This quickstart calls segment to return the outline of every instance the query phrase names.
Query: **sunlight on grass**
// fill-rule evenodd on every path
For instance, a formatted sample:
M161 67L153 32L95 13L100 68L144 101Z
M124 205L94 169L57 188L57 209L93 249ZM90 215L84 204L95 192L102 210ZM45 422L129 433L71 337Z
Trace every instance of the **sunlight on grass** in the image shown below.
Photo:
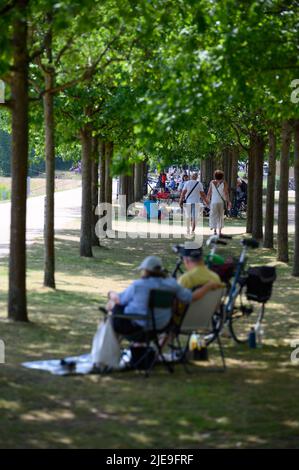
M138 275L135 268L147 254L159 254L170 271L175 264L175 256L171 250L172 241L159 239L155 240L104 240L101 247L94 248L95 259L81 259L78 255L79 242L78 231L57 232L57 291L43 288L43 249L41 240L30 246L28 254L28 301L31 324L17 325L6 321L7 279L7 259L2 260L0 270L0 336L5 340L7 364L1 368L0 381L1 394L0 407L2 435L0 447L42 448L101 447L107 448L182 447L293 447L298 446L299 413L297 401L299 366L290 363L291 340L299 337L299 281L291 277L289 265L275 262L275 250L259 250L250 255L253 264L267 263L277 266L278 278L273 290L273 297L267 305L265 323L265 340L263 348L255 350L237 346L228 338L223 338L228 368L226 373L211 372L212 367L219 365L219 354L215 346L210 347L210 361L206 363L193 362L190 375L179 366L171 377L163 368L157 367L149 380L134 372L97 376L59 378L45 373L23 369L20 365L22 361L61 357L88 352L99 320L98 304L105 304L107 292L112 289L118 291L124 288ZM238 236L230 246L230 254L237 255L240 249ZM242 234L242 224L236 224L236 229Z

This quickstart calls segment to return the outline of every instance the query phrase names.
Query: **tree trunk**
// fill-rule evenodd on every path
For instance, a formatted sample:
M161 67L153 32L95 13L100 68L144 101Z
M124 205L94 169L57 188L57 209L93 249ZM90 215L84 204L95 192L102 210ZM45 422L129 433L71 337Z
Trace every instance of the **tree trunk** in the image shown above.
M144 169L143 162L137 162L139 163L135 163L134 180L134 199L135 201L139 201L142 199L143 195L143 186L144 182L143 169Z
M48 63L44 72L45 80L45 93L43 99L44 112L45 130L45 149L46 171L46 192L45 203L44 226L44 286L55 289L55 230L54 226L55 212L54 196L55 192L55 133L54 110L54 96L50 91L54 86L54 71L52 68L52 36L51 32L47 36L47 55ZM48 20L51 22L51 15Z
M98 220L98 215L96 214L96 210L98 206L99 202L99 149L98 138L94 137L92 140L92 227L91 225L92 231L92 246L99 246L99 240L97 236L95 231Z
M210 182L214 177L215 165L215 159L214 155L209 155L208 157L202 160L201 161L201 182L203 183L204 187L208 187L208 186Z
M231 157L230 151L231 150L227 147L222 150L222 162L221 162L223 173L224 171L224 175L229 187L230 182L229 171L229 161Z
M294 127L294 151L295 157L294 166L295 188L295 228L294 249L294 257L292 275L295 276L299 276L299 120L296 119Z
M105 202L105 182L106 172L105 168L106 164L105 155L105 145L104 141L100 141L99 146L100 169L100 202L103 203Z
M228 151L227 159L226 164L225 176L224 176L227 182L229 190L229 194L231 194L232 183L231 179L232 173L232 162L233 152L231 148L229 148Z
M119 195L122 196L126 196L126 202L125 207L121 208L126 209L126 213L129 206L130 205L134 203L136 199L135 200L134 181L135 183L134 174L134 164L132 167L132 173L128 175L129 174L124 174L120 175L119 180ZM122 211L122 215L124 215L123 213Z
M18 321L28 321L26 291L26 208L27 186L28 151L28 62L27 39L27 28L26 9L28 4L28 0L17 0L16 5L17 15L13 25L13 69L11 89L13 105L12 110L12 160L11 165L12 173L11 196L11 217L10 240L9 279L8 316L11 320Z
M230 189L231 187L230 196L232 202L233 200L236 189L238 174L238 168L239 152L239 148L235 145L232 149L232 156L231 175L231 180Z
M104 225L105 230L112 230L112 197L113 181L111 175L111 166L113 154L113 142L106 142L105 145L105 203L110 204L110 211L108 208L108 213L106 212L104 213L108 215L107 224Z
M264 156L265 142L262 136L258 134L255 135L254 166L254 179L253 202L252 225L252 236L257 240L263 240L263 170Z
M128 175L123 174L119 176L119 196L125 196L126 198L124 206L122 203L120 210L121 208L120 214L122 217L126 217L127 213L127 209L129 204L128 201L129 183L129 179Z
M289 262L288 243L288 197L289 175L289 157L291 141L291 135L292 129L289 121L284 121L282 126L281 145L280 175L279 205L278 212L278 253L277 260L284 262Z
M148 191L148 178L149 166L146 160L145 162L144 160L143 165L143 196L146 196Z
M132 174L128 175L129 184L128 191L128 205L130 205L134 203L135 201L134 184L135 178L135 167L136 166L132 165L131 169L131 173Z
M113 142L107 142L105 145L105 202L111 204L112 202L112 178L110 174L110 167L112 162L113 150Z
M91 168L92 138L91 131L86 125L85 128L81 130L82 158L82 196L81 219L80 249L80 256L85 257L92 257L92 238L91 234L92 218L92 202L91 179L92 181Z
M269 167L268 166L267 188L266 205L265 224L264 247L267 248L273 248L273 239L274 215L275 193L276 169L276 137L275 133L272 128L269 132L269 157L268 161Z
M246 233L252 233L253 217L253 203L254 181L254 160L255 154L254 145L254 135L255 134L251 133L250 138L250 144L248 152L248 180L247 203L247 214Z

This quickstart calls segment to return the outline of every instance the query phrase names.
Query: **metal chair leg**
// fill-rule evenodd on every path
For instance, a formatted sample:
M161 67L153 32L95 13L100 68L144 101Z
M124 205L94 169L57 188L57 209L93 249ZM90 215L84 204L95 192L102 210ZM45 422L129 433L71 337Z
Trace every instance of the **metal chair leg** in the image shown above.
M170 363L166 361L166 360L163 354L161 347L159 343L159 339L157 337L155 340L155 343L157 347L158 351L158 355L162 360L162 362L170 374L174 372L174 369Z

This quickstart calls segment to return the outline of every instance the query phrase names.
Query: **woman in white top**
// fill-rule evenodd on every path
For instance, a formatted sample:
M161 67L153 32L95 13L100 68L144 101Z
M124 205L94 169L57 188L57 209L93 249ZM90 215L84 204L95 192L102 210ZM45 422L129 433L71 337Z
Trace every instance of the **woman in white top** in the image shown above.
M214 229L214 233L217 234L217 228L221 236L221 231L224 225L224 216L225 204L229 210L231 206L229 198L229 192L227 183L224 179L224 172L220 170L216 170L214 174L214 179L210 183L209 190L207 196L210 203L210 207L209 222L210 229Z

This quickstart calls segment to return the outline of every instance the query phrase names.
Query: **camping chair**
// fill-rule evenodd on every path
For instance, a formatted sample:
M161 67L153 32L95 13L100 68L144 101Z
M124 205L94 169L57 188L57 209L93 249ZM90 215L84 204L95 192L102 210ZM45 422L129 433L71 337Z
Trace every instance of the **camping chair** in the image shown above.
M131 366L136 369L144 369L146 375L148 378L150 372L156 363L161 361L166 368L171 374L174 370L172 365L167 361L163 354L159 339L159 335L169 332L172 324L173 309L175 298L175 293L170 291L159 289L154 289L150 291L148 310L148 315L130 314L115 315L115 317L120 317L126 320L142 320L146 322L145 327L139 332L129 335L123 336L130 342L141 342L147 344L143 352ZM156 327L159 322L159 315L162 315L164 309L170 309L171 313L168 322L163 328L159 329ZM151 343L155 344L157 351L155 352L151 347ZM149 355L151 351L153 354Z
M205 340L207 346L216 340L218 344L223 367L223 372L226 368L225 357L219 334L222 326L222 314L221 302L224 292L222 288L208 292L203 298L190 304L186 309L180 323L175 332L175 341L177 345L171 347L179 352L179 362L183 363L185 367L187 362L187 355L189 348L189 341L192 333L200 333ZM188 337L184 347L182 346L180 338L182 336Z

